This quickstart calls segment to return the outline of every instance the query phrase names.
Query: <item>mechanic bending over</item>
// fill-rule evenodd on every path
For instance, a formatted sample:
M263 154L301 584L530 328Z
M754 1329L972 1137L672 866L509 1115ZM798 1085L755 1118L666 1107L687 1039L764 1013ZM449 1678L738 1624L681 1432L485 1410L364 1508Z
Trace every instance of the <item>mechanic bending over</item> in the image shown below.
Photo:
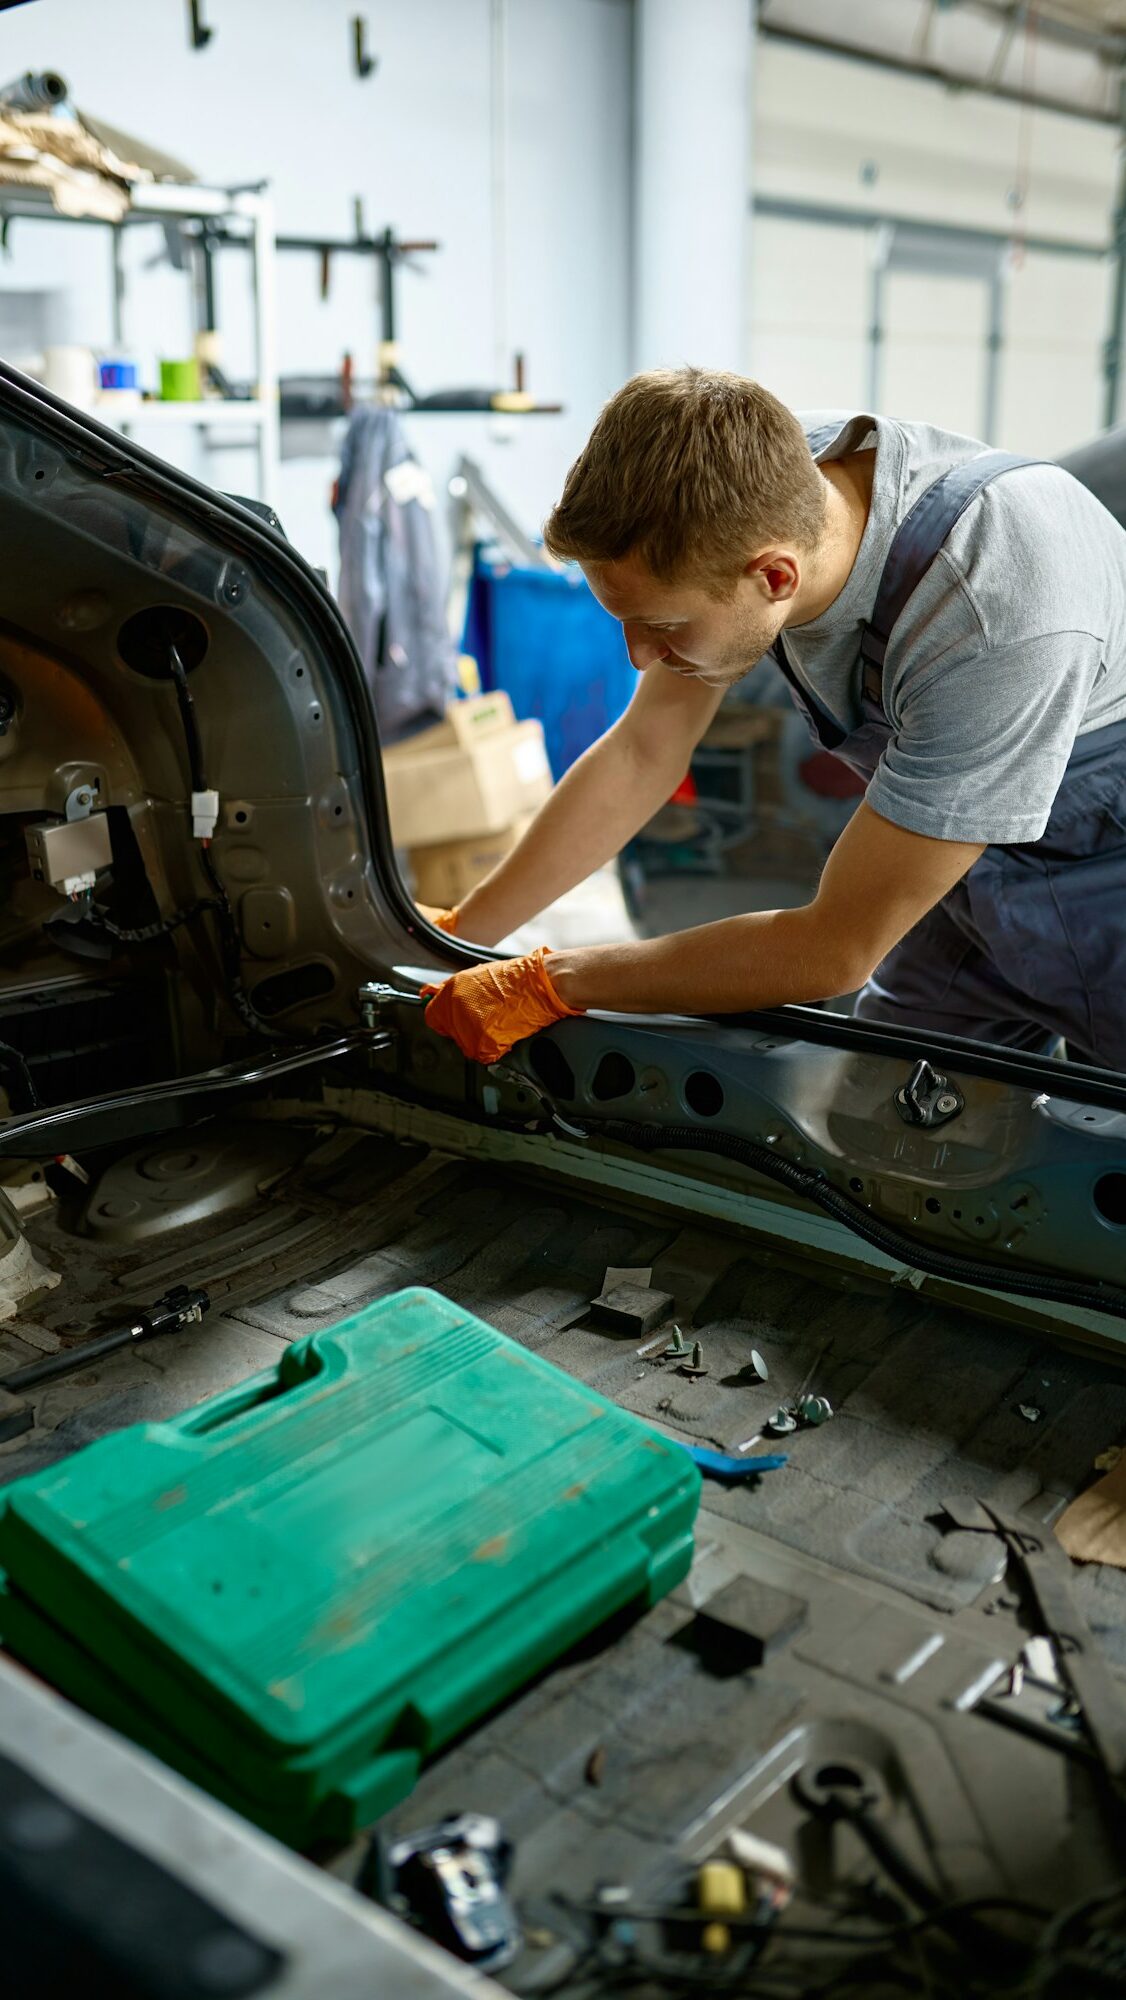
M621 623L639 684L627 712L567 773L516 849L441 925L460 937L492 945L612 857L673 793L723 697L772 647L816 738L867 780L866 795L829 856L814 900L800 908L731 917L652 940L537 953L462 970L439 987L427 1020L486 1063L551 1021L592 1007L634 1012L725 1013L859 993L858 1016L1043 1051L1065 1036L1071 1058L1126 1069L1126 532L1084 487L1055 465L1008 460L957 434L868 415L800 420L753 380L691 368L636 376L604 408L544 530L549 551L579 561L597 598Z

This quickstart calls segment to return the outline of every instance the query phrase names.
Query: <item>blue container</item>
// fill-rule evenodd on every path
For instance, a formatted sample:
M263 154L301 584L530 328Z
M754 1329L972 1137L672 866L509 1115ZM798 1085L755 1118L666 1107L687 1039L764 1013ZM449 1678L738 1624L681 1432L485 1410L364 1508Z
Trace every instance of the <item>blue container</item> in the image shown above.
M99 365L100 386L104 389L137 389L139 380L137 363L132 360L108 358L101 361Z
M543 725L547 752L555 781L624 712L637 686L637 675L629 661L621 625L600 607L579 570L555 572L490 565L479 553L475 564L464 637L464 649L478 660L483 690L503 689L509 694L518 720L539 719Z

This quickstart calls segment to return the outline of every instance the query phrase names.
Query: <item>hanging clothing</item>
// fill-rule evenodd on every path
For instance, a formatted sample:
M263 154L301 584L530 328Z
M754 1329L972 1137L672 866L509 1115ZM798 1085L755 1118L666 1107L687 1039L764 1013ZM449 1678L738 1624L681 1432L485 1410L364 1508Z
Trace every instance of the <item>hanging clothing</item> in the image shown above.
M357 647L372 699L381 743L385 747L442 716L457 687L456 650L446 624L444 584L440 572L432 517L433 497L429 478L411 452L398 414L391 408L371 407L354 411L346 433L334 501L340 540L339 604Z

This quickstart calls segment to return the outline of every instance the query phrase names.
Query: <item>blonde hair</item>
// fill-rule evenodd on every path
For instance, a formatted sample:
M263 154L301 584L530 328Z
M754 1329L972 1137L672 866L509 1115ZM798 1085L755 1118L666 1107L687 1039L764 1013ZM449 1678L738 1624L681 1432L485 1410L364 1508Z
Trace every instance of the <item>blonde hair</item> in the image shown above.
M758 382L732 373L688 367L638 374L606 403L543 530L546 548L557 557L598 565L636 552L657 579L672 583L695 573L722 590L732 588L749 555L776 540L812 549L821 535L826 491L798 419Z

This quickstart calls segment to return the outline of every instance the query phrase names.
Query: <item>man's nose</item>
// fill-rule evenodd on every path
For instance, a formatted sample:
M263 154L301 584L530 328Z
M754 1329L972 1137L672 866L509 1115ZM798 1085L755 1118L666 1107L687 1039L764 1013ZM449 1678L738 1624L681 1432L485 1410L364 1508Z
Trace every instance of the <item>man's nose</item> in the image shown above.
M655 663L670 656L671 649L665 644L661 644L652 639L647 639L633 633L626 626L625 637L629 659L635 670L642 672Z

